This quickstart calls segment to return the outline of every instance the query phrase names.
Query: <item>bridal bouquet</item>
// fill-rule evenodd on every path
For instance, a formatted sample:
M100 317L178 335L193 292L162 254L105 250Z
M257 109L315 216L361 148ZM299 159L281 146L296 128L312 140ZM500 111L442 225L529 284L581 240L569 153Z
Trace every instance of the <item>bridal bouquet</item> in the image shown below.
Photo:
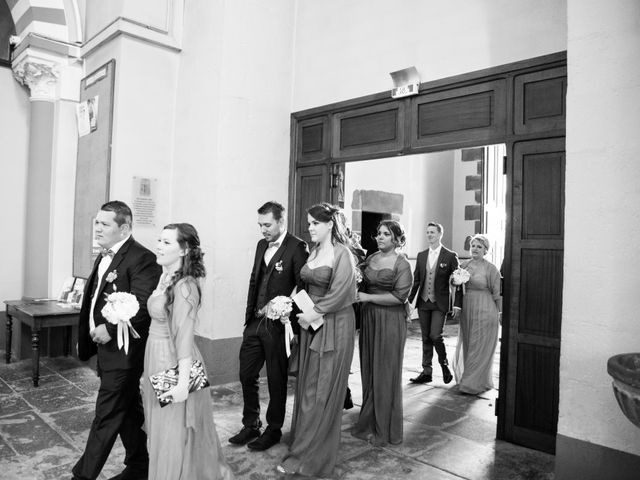
M140 336L130 323L130 319L134 317L139 309L139 304L137 299L134 294L123 292L114 292L106 296L107 302L101 311L102 315L108 322L117 326L117 341L118 347L128 353L129 341L129 332L135 339L140 338Z
M459 267L451 274L451 283L456 286L463 285L469 281L470 277L470 273L466 270L460 267Z
M267 318L271 320L280 320L283 324L285 328L285 345L287 356L288 358L291 354L290 347L291 340L295 337L294 336L289 317L292 311L293 302L290 297L281 295L273 298L266 306L261 309L261 313Z

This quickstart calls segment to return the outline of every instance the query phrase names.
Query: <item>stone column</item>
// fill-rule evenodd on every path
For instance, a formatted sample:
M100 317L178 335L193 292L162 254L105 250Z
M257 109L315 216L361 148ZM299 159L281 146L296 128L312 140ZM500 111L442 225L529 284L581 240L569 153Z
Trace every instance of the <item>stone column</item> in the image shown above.
M49 293L50 238L52 199L52 169L54 150L54 131L58 84L60 76L59 65L41 58L26 56L13 68L15 78L30 89L31 111L29 141L29 153L27 175L27 208L26 215L24 295L31 297L47 297Z

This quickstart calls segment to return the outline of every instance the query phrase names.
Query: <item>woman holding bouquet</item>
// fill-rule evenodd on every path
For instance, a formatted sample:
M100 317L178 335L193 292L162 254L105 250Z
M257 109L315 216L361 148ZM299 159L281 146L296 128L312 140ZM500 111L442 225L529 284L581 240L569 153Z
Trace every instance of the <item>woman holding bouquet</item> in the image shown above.
M291 445L283 463L276 468L281 473L293 473L308 476L329 476L333 471L338 453L341 431L341 422L348 377L354 349L355 319L352 306L356 296L355 265L348 247L343 225L337 217L338 208L323 202L308 209L308 229L315 246L301 272L308 293L315 305L312 312L298 314L301 329L298 379L296 389L291 431Z
M361 304L361 323L359 343L363 397L363 402L358 421L352 432L354 436L369 441L375 445L400 444L403 439L402 376L403 356L407 330L407 301L413 282L410 264L404 254L398 252L398 248L405 245L405 234L399 222L391 220L383 220L378 226L376 238L379 251L367 258L364 273L365 290L358 293L358 300Z
M498 332L502 307L502 299L500 295L500 274L496 266L484 259L490 245L487 237L483 235L475 235L471 240L470 252L472 259L461 266L470 273L470 278L465 284L465 289L458 341L453 366L454 374L460 392L468 394L477 394L493 388L493 365L498 336Z
M200 279L206 276L198 234L192 224L178 223L165 226L159 238L156 251L158 264L163 267L163 273L156 289L148 300L148 309L152 319L144 359L144 374L142 380L145 427L148 436L149 454L149 480L177 480L232 479L233 475L223 457L213 419L212 405L209 390L205 389L189 393L189 376L193 359L202 361L202 357L194 341L194 329L201 298ZM162 399L172 402L162 408L148 377L178 365L179 377L177 385L162 395Z

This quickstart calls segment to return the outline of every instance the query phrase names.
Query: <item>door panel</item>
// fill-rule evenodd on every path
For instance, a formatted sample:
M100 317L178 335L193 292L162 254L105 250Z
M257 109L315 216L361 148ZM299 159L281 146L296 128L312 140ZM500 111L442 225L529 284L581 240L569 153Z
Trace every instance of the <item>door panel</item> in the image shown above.
M505 378L501 378L501 401L505 402L504 438L519 444L553 453L555 448L558 408L560 335L562 306L564 198L564 177L565 165L564 138L517 143L513 148L513 165L511 175L512 214L509 226L511 241L511 267L506 279L508 283L504 309L509 348L502 352L509 356L503 364L508 365Z
M303 167L297 169L296 174L295 205L295 211L291 217L294 221L293 230L295 234L309 243L310 239L307 229L307 216L306 211L310 206L323 201L329 201L329 174L327 165L321 165L317 166Z
M516 76L514 83L515 94L514 115L514 133L521 134L558 130L565 130L566 104L567 70L565 66Z

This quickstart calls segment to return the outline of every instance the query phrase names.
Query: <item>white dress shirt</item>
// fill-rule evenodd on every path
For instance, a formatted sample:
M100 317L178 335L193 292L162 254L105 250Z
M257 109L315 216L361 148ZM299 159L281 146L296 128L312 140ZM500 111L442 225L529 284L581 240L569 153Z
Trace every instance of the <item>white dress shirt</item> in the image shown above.
M90 332L94 330L96 326L94 318L94 311L96 302L98 297L97 292L102 280L102 278L109 267L112 261L113 257L109 255L102 256L102 258L98 267L98 276L96 280L95 288L95 292L93 296L91 304L89 320ZM108 250L112 251L114 256L124 243L129 239L130 235L124 239L120 241L114 245Z
M280 236L274 241L269 243L269 245L264 254L264 259L265 265L268 265L272 258L275 254L278 249L281 245L288 231L284 230Z
M438 258L440 254L442 245L440 245L435 249L429 249L428 262L429 268L432 269L437 261Z

